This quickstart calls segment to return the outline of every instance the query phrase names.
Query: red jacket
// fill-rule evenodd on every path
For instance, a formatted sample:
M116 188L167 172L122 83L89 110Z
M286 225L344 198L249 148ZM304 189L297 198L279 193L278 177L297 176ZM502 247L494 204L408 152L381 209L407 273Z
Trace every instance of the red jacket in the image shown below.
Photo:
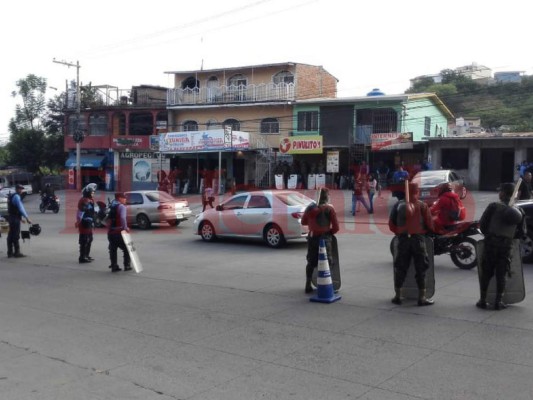
M440 195L438 199L431 207L431 212L434 217L434 221L437 228L441 228L447 226L455 224L458 220L454 220L450 215L450 212L458 207L459 207L460 211L459 221L464 219L466 215L465 209L459 197L456 193L452 191L448 191Z

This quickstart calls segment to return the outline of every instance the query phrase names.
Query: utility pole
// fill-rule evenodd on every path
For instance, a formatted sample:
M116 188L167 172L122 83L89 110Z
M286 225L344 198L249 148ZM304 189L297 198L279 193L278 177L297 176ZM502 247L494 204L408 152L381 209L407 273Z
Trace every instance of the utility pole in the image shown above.
M80 66L78 60L75 64L64 61L57 61L54 57L53 62L64 65L68 67L76 67L77 82L76 101L76 115L77 115L75 132L73 132L73 137L76 143L76 188L79 192L81 189L81 144L84 139L84 134L79 127L80 123L81 115L81 96L79 74Z

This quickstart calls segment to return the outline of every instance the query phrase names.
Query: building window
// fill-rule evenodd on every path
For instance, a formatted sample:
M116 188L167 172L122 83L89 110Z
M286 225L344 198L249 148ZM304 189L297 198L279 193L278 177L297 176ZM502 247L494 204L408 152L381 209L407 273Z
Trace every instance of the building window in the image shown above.
M398 116L396 111L392 109L373 109L372 112L372 124L373 126L372 133L386 133L397 132L397 124Z
M291 72L284 70L274 75L273 79L273 83L276 84L284 83L286 84L290 84L294 83L294 76Z
M244 75L240 74L235 74L237 75L234 75L228 79L228 86L246 86L247 84L247 79Z
M232 126L232 131L240 131L240 122L235 119L228 119L223 122L223 127L224 127L228 125Z
M424 136L430 136L431 124L431 118L429 117L425 117L424 120Z
M138 135L145 136L152 135L154 131L153 123L154 123L152 114L148 112L141 112L137 113L131 113L129 116L129 135Z
M469 168L469 150L466 148L442 148L441 151L441 164L442 168L447 169L451 169L460 170Z
M279 121L275 118L266 118L261 121L260 128L260 133L263 134L279 134Z
M297 131L318 131L318 111L306 111L302 112L298 112L297 115L298 120L297 127Z
M182 89L197 89L200 87L200 83L199 82L195 77L192 76L187 78L182 82Z
M194 121L188 120L190 121L185 121L183 124L183 130L184 132L193 131L198 131L198 123L195 121Z
M89 127L90 135L97 136L103 136L107 135L107 116L104 114L92 114L89 118Z

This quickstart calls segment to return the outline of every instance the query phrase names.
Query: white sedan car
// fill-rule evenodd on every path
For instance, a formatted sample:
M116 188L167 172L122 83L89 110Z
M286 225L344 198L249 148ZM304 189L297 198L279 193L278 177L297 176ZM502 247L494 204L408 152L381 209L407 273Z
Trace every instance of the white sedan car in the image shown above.
M208 209L197 216L194 222L194 232L207 242L212 241L219 237L247 238L252 239L264 240L268 246L275 248L281 247L287 240L305 238L308 232L307 226L302 226L301 219L306 208L314 200L296 191L284 190L267 191L255 191L236 194L213 209Z
M142 229L149 229L152 223L168 222L171 226L176 226L181 222L186 220L191 217L192 213L189 207L187 199L177 199L165 192L154 190L135 191L125 192L126 199L127 215L128 225L136 225Z

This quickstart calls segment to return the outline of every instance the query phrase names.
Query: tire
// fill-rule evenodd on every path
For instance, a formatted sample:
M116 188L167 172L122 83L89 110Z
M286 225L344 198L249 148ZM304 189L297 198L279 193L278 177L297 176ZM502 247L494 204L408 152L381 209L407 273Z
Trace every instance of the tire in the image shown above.
M282 247L285 243L285 239L282 230L275 224L270 224L264 229L263 236L264 240L269 247L274 248L278 248Z
M454 245L450 253L450 256L453 262L458 268L468 270L474 268L477 264L477 254L476 247L477 241L469 237L465 237L459 244Z
M59 205L55 205L53 209L53 211L56 215L58 213L60 208Z
M39 209L41 213L45 213L46 209L43 203L41 202L39 206Z
M200 235L203 241L207 242L211 242L215 240L216 236L214 228L212 224L208 221L205 221L201 223L199 230Z
M145 230L150 228L151 227L151 223L148 217L144 214L139 214L136 218L136 223L140 229L141 229Z
M526 235L520 239L520 247L522 259L523 263L533 263L533 227L528 226Z

